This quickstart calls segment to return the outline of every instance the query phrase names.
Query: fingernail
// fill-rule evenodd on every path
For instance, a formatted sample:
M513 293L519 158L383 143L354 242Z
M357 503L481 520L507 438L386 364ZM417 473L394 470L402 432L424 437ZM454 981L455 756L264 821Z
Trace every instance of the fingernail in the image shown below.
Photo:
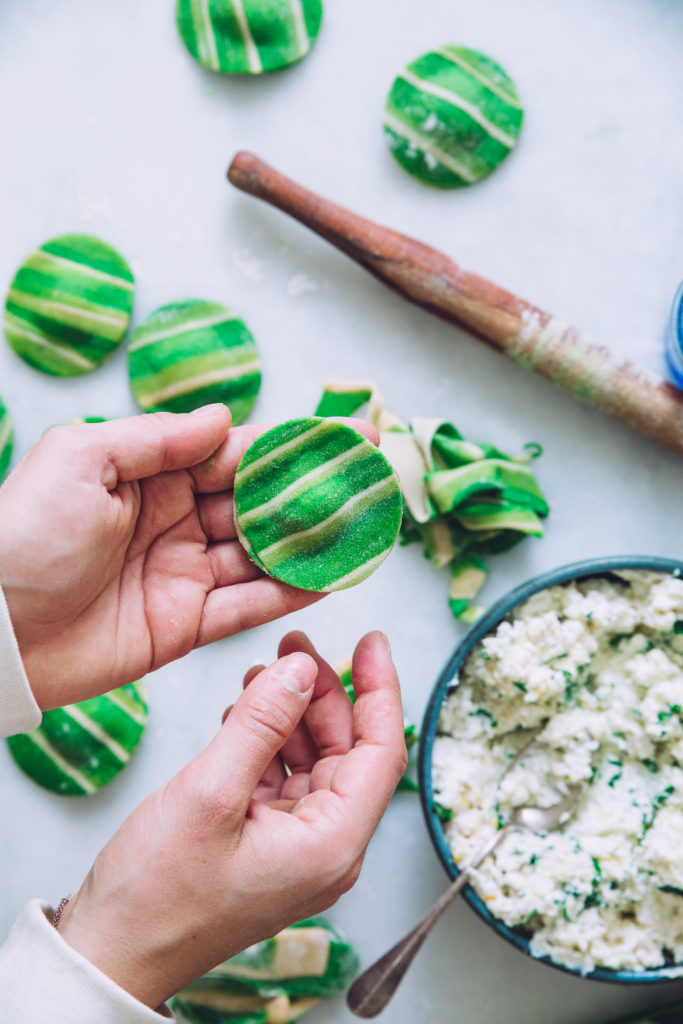
M311 669L314 664L310 658L305 655L293 654L284 659L278 674L278 678L282 686L291 693L306 694L314 687L316 672L312 678Z
M217 415L219 411L225 413L227 406L222 403L214 403L200 407L192 411L192 415Z
M392 656L392 652L388 638L382 631L380 635L383 642L390 657Z

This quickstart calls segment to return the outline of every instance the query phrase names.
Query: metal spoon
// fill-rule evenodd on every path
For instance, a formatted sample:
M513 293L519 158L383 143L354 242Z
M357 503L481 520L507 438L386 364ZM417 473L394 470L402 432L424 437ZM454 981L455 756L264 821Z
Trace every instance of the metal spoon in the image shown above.
M347 994L347 1005L354 1014L362 1018L372 1018L381 1012L389 1002L415 956L440 916L469 880L470 872L481 864L496 848L513 828L520 828L535 832L551 831L564 822L576 804L582 788L575 785L561 801L547 808L524 806L513 809L509 821L461 870L457 878L433 905L418 924L409 933L355 980Z

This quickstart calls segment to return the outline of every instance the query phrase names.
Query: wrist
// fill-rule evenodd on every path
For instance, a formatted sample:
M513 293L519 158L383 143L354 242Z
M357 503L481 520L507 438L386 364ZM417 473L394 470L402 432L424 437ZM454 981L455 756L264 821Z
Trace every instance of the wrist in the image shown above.
M164 974L160 958L154 955L144 927L145 918L142 914L137 922L127 921L128 916L99 911L95 914L75 896L63 910L56 928L62 940L120 988L139 1002L151 1009L161 1006L174 992Z

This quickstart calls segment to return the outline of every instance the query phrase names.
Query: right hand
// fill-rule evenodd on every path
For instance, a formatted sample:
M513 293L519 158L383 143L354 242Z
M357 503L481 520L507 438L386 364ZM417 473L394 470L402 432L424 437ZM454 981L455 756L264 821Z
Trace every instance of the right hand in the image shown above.
M42 711L89 698L130 682L200 646L269 621L315 602L322 594L299 590L267 577L249 558L237 538L233 514L233 481L242 454L267 427L247 426L231 429L229 409L219 403L188 414L156 413L95 424L57 427L49 431L19 465L0 490L0 578L31 689ZM376 442L374 427L351 421Z
M370 632L359 643L352 658L356 703L352 706L337 676L302 633L291 633L281 642L279 660L268 668L259 667L246 675L246 687L208 748L135 811L100 854L81 889L64 911L59 929L65 940L140 1001L153 1008L230 956L298 920L322 912L355 882L369 841L407 764L399 684L384 635Z

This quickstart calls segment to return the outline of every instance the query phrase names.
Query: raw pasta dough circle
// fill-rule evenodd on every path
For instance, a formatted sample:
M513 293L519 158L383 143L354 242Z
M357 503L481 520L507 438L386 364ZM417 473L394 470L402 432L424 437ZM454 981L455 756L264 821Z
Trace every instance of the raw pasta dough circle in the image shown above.
M177 0L176 19L181 37L190 54L204 66L214 71L228 73L258 74L279 70L299 61L308 54L319 32L323 13L322 0Z
M402 167L423 182L442 188L455 188L473 184L490 174L510 152L516 143L523 122L523 108L514 83L498 64L482 53L460 46L444 46L422 56L407 66L395 79L386 102L383 127L390 150Z
M64 235L50 240L35 250L17 271L7 296L4 320L4 328L8 341L17 354L33 367L54 376L71 377L92 371L119 345L129 327L134 295L134 278L129 266L119 253L101 240L85 235Z
M159 307L133 332L128 349L129 372L132 392L144 412L164 410L177 413L188 412L206 404L222 402L230 407L233 425L241 423L252 409L261 383L260 359L256 344L244 322L226 307L216 302L194 299Z
M244 455L236 473L234 489L236 526L241 541L251 558L270 575L293 586L312 591L331 591L353 586L369 576L390 552L397 538L402 514L402 500L398 482L388 461L372 443L348 426L329 419L313 417L289 421L262 434Z
M31 732L10 737L7 741L10 752L21 769L39 785L58 794L70 796L91 795L109 783L127 764L140 740L147 720L147 705L141 685L138 681L89 700L44 712L40 726Z

